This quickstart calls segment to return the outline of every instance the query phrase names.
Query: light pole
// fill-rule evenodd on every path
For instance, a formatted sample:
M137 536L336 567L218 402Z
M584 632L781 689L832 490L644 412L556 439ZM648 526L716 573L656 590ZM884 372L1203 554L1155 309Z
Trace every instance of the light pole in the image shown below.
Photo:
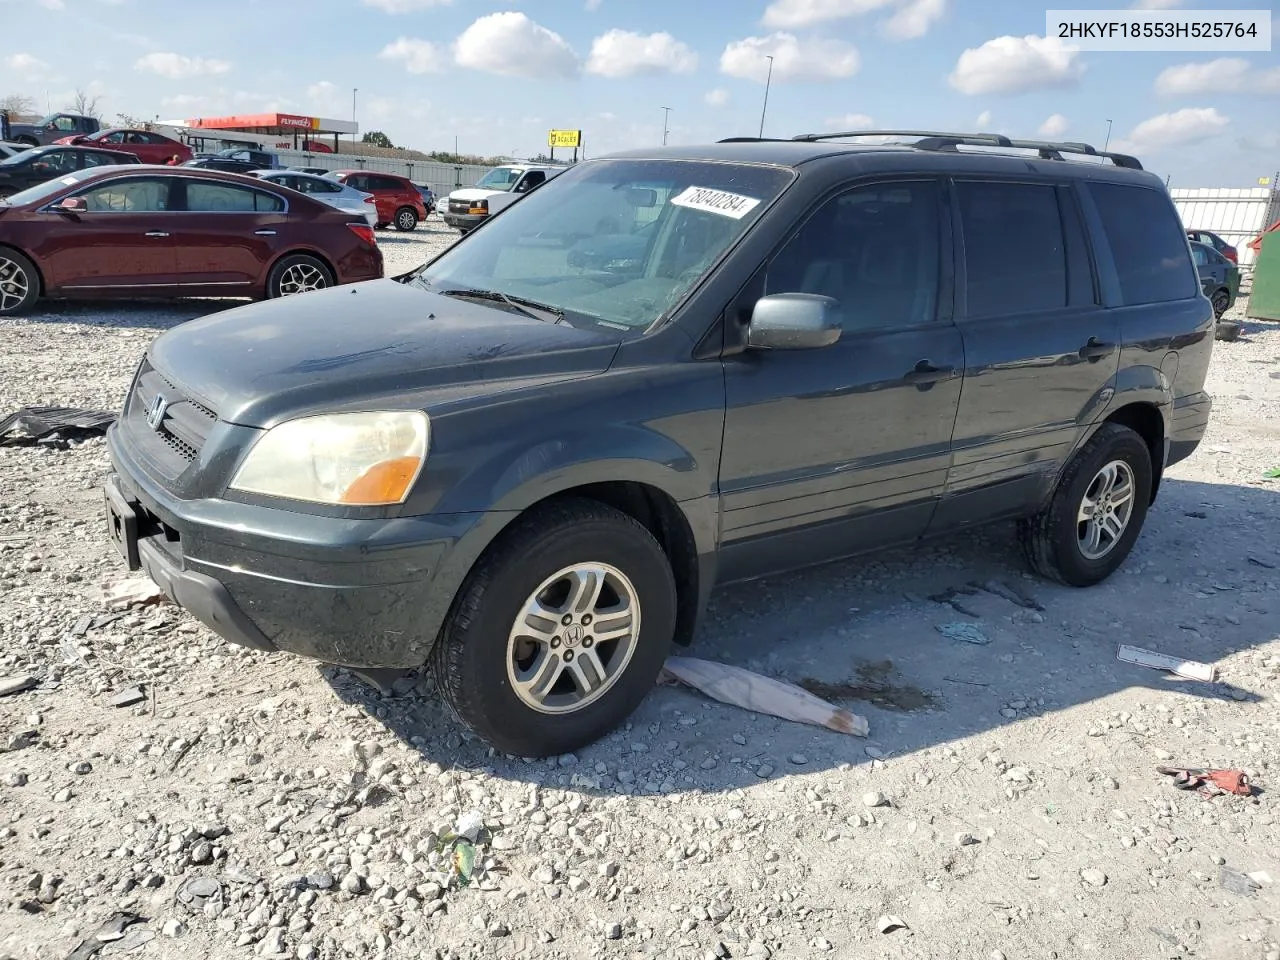
M662 142L664 146L667 145L668 137L668 121L671 108L666 106L661 108L664 112L664 121L663 138Z
M760 124L759 136L762 140L769 92L771 81L772 64L774 60L774 56L765 56L769 62Z
M1108 119L1106 120L1107 126L1107 132L1104 144L1103 152L1106 153L1109 146L1109 142L1112 130L1112 120Z
M358 92L358 88L353 88L352 111L352 121L353 125L352 138L353 148L356 141L356 132L354 128L356 124L357 111L356 104L356 97Z

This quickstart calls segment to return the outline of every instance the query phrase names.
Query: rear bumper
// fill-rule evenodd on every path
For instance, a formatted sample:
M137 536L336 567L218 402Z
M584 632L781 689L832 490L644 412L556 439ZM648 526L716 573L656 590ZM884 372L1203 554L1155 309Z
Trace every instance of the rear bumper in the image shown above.
M1207 429L1212 409L1212 399L1207 393L1200 392L1175 399L1171 420L1166 467L1171 466L1191 456L1199 446Z
M416 668L425 662L455 595L500 515L462 514L375 520L353 520L318 516L218 499L180 500L165 492L139 469L117 424L109 432L109 450L115 471L104 487L108 533L130 569L141 569L176 603L227 641L259 651L285 651L344 666L371 668Z

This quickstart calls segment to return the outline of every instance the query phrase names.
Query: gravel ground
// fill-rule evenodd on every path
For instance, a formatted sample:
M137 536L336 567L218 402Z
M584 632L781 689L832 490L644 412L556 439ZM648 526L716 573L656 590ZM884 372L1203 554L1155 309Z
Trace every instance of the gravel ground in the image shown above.
M719 592L692 653L827 687L870 721L871 737L858 739L744 713L680 688L658 687L626 728L577 755L534 764L494 755L448 721L421 677L383 695L342 671L228 647L170 605L133 608L114 620L96 587L124 575L101 530L99 487L108 467L103 441L0 448L0 681L32 677L35 686L0 696L0 957L61 959L113 917L130 925L96 955L155 958L820 957L1023 960L1054 958L1280 960L1280 827L1273 807L1280 760L1280 496L1263 471L1280 465L1280 328L1250 323L1239 342L1217 344L1209 384L1218 405L1204 445L1168 476L1133 557L1109 583L1082 592L1027 578L1006 528ZM137 358L159 330L226 305L208 301L173 305L57 304L1 326L0 412L36 403L118 409ZM1159 763L1245 768L1262 792L1252 799L1179 793L1153 769ZM1118 641L1218 663L1219 683L1184 682L1115 660ZM455 236L435 219L413 236L383 235L389 274L414 265ZM464 888L452 869L455 831L475 838L476 870ZM980 646L946 638L937 628L957 620L977 627L990 642ZM137 687L137 704L112 705Z

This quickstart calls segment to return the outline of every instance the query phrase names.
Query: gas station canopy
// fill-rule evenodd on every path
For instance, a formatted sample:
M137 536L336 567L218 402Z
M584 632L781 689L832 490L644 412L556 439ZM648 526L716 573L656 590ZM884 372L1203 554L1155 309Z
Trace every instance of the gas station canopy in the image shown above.
M358 133L358 125L351 121L278 113L266 113L209 118L194 118L186 120L185 125L190 128L200 128L212 130L244 132L270 136L284 136L297 134L312 135L353 135Z

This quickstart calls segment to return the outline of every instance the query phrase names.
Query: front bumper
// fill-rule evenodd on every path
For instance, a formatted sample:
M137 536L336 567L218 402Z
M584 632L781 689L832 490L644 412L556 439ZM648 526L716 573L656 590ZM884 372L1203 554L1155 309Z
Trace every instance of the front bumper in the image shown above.
M487 215L462 214L443 210L441 216L445 223L451 227L461 230L468 230L477 226L485 220Z
M141 471L129 455L129 440L116 423L107 434L115 472L105 486L107 532L131 570L143 569L170 599L229 642L257 650L285 651L349 667L411 669L424 664L456 593L491 530L501 525L501 514L465 514L373 520L324 517L218 499L179 500Z

